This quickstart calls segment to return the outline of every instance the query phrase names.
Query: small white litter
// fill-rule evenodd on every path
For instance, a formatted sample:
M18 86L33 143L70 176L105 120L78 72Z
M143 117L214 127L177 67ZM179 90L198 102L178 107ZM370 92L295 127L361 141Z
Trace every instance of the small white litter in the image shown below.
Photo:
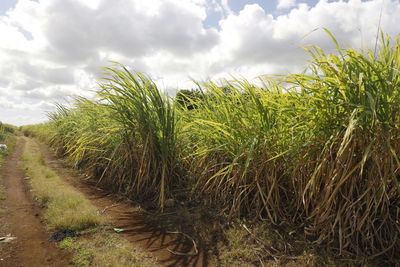
M12 237L11 234L8 234L8 235L4 237L0 237L0 243L7 243L11 242L11 241L16 239L16 237Z
M3 150L7 150L7 145L5 144L0 144L0 151Z

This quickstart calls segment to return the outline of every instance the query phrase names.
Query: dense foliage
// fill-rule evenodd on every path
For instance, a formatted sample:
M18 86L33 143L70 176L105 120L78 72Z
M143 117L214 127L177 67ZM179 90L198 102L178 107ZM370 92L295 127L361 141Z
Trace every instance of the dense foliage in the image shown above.
M197 91L181 91L175 102L162 93L146 75L129 71L118 64L106 69L105 78L101 83L97 102L77 97L74 108L59 106L58 111L50 115L50 122L28 128L31 132L45 137L77 166L91 171L92 177L133 198L157 201L163 209L164 200L185 192L188 198L210 205L232 217L250 216L264 218L277 225L294 225L311 240L328 248L338 256L370 259L382 256L393 261L400 256L400 190L399 181L400 159L400 46L398 38L393 44L383 35L379 55L375 56L371 51L356 51L351 48L338 49L336 54L326 55L322 49L310 45L307 49L314 58L306 74L295 74L279 79L261 78L261 85L242 80L197 83Z

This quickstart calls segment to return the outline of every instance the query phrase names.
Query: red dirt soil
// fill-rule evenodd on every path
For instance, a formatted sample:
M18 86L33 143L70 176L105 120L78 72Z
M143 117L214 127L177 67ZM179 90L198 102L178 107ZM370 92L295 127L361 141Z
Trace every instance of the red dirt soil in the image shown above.
M18 267L27 266L67 266L72 258L72 254L65 250L59 249L57 243L46 241L50 236L41 220L42 211L37 205L33 199L25 179L25 173L21 166L21 162L24 141L20 136L14 149L8 157L1 170L2 177L2 181L5 191L6 199L0 203L2 210L0 214L0 236L10 235L17 238L9 243L0 243L0 266L13 266Z

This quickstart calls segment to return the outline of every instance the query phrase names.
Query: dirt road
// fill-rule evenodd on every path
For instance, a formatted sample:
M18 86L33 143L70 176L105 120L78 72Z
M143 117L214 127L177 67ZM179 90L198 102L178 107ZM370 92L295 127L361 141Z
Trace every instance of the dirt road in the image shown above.
M42 217L42 210L37 206L30 193L25 173L20 164L24 142L23 138L19 136L16 146L1 169L3 178L1 182L5 188L7 197L0 205L4 211L0 213L0 235L4 236L9 233L18 238L10 243L0 244L0 266L67 266L73 256L68 251L59 249L56 243L46 242L50 235L46 232ZM161 266L207 266L207 255L201 251L197 253L191 241L181 234L169 234L150 224L138 213L136 206L129 202L120 200L113 196L92 186L78 178L79 173L69 168L49 150L47 146L41 144L40 147L45 163L56 171L59 176L83 193L109 220L113 227L123 228L125 231L120 235L131 242L134 246L138 246L151 253Z
M52 242L48 242L49 234L41 220L42 210L36 204L33 199L26 182L25 173L21 166L21 161L24 142L22 138L18 138L17 144L2 167L2 181L6 194L6 199L0 204L3 210L0 216L0 223L2 226L0 230L1 236L10 235L17 238L9 243L0 243L0 266L13 266L17 267L22 266L67 266L73 256L68 251L59 249L56 244Z

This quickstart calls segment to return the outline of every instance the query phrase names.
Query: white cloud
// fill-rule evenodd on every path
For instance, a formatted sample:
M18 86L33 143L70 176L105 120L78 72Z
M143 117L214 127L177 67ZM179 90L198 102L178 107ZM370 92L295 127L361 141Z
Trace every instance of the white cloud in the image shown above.
M278 3L277 8L280 9L287 9L292 7L296 5L296 0L278 0Z
M230 8L228 1L229 0L221 0L221 6L223 10L225 13L225 15L229 15L233 14L233 12Z
M278 6L286 12L278 16L267 13L257 4L247 5L238 13L232 12L228 0L112 0L39 0L20 0L15 8L0 17L0 70L0 121L16 122L17 113L8 111L14 109L34 108L37 112L30 112L37 120L45 118L40 113L47 103L51 103L68 95L92 95L89 91L96 87L96 79L102 75L101 67L110 65L110 60L115 60L152 76L157 84L173 92L178 88L188 88L193 86L189 78L201 79L227 77L231 74L251 78L263 74L281 74L302 71L309 56L299 47L312 43L334 52L334 44L321 28L328 28L342 45L350 45L356 48L362 45L373 47L378 26L379 14L382 2L353 0L330 2L323 0L313 7L293 1L279 1ZM400 6L400 0L388 0L384 2L381 28L393 38L399 33L397 23ZM210 11L222 15L218 27L203 27Z

